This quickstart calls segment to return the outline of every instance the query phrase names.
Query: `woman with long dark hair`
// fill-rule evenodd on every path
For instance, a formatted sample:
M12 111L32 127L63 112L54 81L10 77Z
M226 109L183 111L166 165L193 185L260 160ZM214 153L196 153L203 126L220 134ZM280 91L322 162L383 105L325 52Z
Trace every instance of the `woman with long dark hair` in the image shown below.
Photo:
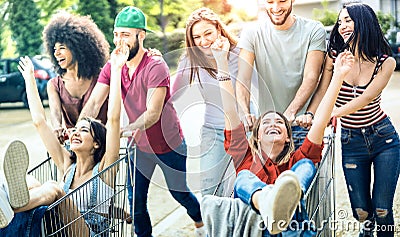
M20 230L21 223L32 223L36 207L51 204L75 189L112 164L119 158L120 138L121 84L120 75L121 69L127 58L129 52L127 44L117 47L112 53L110 62L113 74L110 85L108 121L105 126L95 119L85 118L79 120L75 126L69 130L70 151L59 142L57 136L53 133L53 129L47 123L44 109L37 90L32 63L28 57L22 57L19 64L19 68L25 80L27 96L32 120L40 137L50 156L61 173L62 177L60 184L52 181L41 184L26 177L26 171L29 162L28 153L22 142L12 142L7 149L4 161L4 171L7 184L1 184L0 195L2 200L9 200L1 204L0 215L0 221L1 227L7 227L0 230L0 235L6 235L10 233L26 233L33 230ZM102 226L102 222L107 223L108 208L104 208L93 216L78 219L68 228L75 237L77 232L84 236L91 236L102 232L108 225L106 224ZM117 168L112 168L98 180L96 187L98 191L90 195L95 201L98 206L106 205L114 193L114 184ZM82 200L72 200L72 204L65 206L59 205L60 213L73 219L79 217L80 213L88 210L89 202L81 201L90 196L82 195ZM17 215L28 210L28 215ZM33 225L40 226L39 222ZM16 213L15 218L12 212Z
M320 85L312 102L315 106L322 97L330 82L335 69L334 62L338 54L347 49L354 54L355 62L351 71L344 80L332 115L340 119L341 125L342 165L354 218L364 224L359 236L373 236L376 227L377 236L394 236L393 201L400 170L400 150L399 137L389 117L381 108L381 93L388 83L394 71L396 64L395 59L391 57L392 51L381 29L376 15L373 9L366 4L358 3L350 3L344 5L332 30L328 47L328 52Z

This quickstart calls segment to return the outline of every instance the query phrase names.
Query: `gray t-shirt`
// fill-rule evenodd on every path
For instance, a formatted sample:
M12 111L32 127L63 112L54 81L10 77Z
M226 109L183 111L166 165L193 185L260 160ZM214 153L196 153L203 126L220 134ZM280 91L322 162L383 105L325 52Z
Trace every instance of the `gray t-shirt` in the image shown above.
M246 50L255 54L255 63L258 73L259 100L260 112L262 113L269 110L275 110L280 112L284 112L293 99L302 82L303 78L305 64L308 52L316 50L322 51L326 51L326 32L320 22L296 16L296 20L292 27L287 30L276 30L273 25L269 20L256 24L243 30L238 45L238 47ZM308 101L299 114L304 113L308 105Z

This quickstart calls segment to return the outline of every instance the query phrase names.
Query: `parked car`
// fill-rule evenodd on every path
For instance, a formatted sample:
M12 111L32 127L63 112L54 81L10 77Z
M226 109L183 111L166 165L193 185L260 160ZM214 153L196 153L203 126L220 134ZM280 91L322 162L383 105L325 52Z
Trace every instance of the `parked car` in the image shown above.
M22 75L18 69L19 58L4 58L0 60L0 103L11 102L23 102L26 107L28 106L26 95L25 87L25 83ZM35 57L31 58L34 68L34 74L36 81L40 97L43 100L48 99L47 90L47 86L48 80L56 76L56 73L52 70L52 65L45 62Z
M400 70L400 44L393 43L389 45L391 45L393 55L391 55L395 58L396 62L396 70Z
M391 30L386 36L391 47L393 56L396 61L396 70L400 70L400 31L396 30Z

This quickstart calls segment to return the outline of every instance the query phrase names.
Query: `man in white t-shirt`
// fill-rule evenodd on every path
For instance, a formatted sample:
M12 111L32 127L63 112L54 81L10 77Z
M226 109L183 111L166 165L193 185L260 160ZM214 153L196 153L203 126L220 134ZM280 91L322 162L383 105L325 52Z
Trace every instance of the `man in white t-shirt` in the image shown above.
M326 32L320 22L307 19L292 14L292 7L294 0L271 0L265 2L265 10L268 16L266 20L253 25L243 30L238 45L240 49L239 60L239 70L237 80L241 83L236 83L236 91L242 119L247 129L251 128L256 117L251 114L249 108L252 66L257 67L258 75L259 98L258 105L260 114L269 110L275 110L283 113L292 123L298 116L303 115L296 120L305 127L310 127L314 111L306 111L310 98L317 86L323 63L326 49ZM292 131L296 147L301 144L307 132L303 127L295 126Z

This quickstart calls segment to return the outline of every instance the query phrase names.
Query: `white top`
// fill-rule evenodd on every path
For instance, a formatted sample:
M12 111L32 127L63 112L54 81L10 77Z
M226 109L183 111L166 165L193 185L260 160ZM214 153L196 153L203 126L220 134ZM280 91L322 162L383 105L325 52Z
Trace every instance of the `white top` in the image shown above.
M201 85L197 77L191 85L189 84L190 76L190 62L187 57L183 57L179 63L177 71L171 87L171 93L173 100L181 96L186 89L190 87L195 87L200 93L200 97L196 97L195 92L187 96L191 98L181 98L179 99L189 101L193 104L205 103L204 125L213 127L219 129L224 129L225 125L224 120L224 115L221 96L218 81L214 78L203 68L199 68L199 74ZM235 89L236 76L238 72L238 58L239 50L237 47L230 51L228 59L229 72L231 77L232 83ZM257 90L257 81L254 75L252 82L253 83L252 87L254 91Z

